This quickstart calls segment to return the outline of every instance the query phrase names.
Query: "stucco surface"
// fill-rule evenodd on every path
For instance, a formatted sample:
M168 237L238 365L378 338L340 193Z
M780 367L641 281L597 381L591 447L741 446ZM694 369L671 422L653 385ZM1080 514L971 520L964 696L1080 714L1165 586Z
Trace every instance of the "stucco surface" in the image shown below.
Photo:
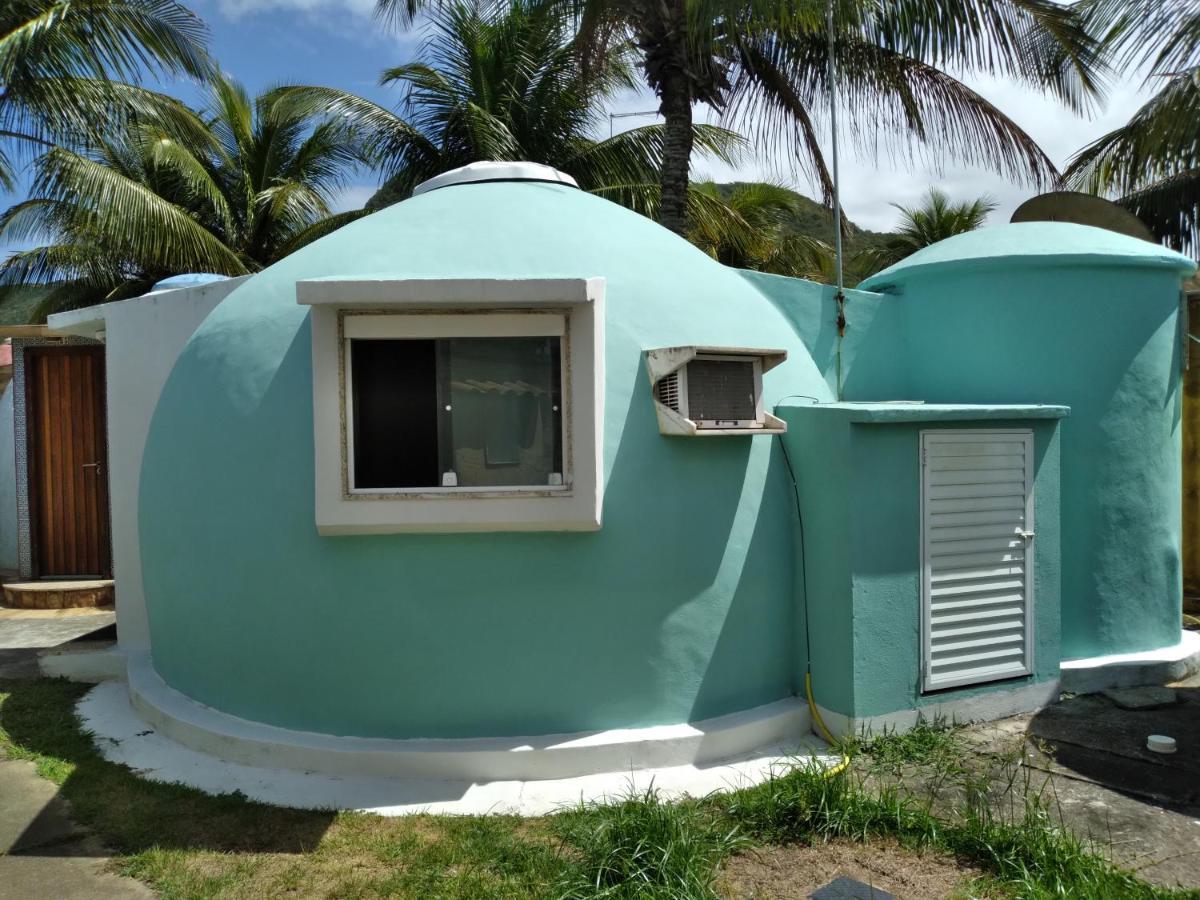
M854 408L846 404L816 406L794 403L776 411L790 426L784 439L797 472L797 485L804 518L806 581L812 639L812 669L815 700L823 707L851 718L876 716L979 693L1005 691L1057 678L1060 648L1060 513L1058 420L1042 418L1040 409L1023 418L1020 409L1008 409L1008 418L998 418L1001 408L976 409L977 419L948 420L936 409L925 420L870 424L853 421ZM1030 676L922 695L920 684L920 432L926 428L965 428L1032 428L1035 442L1035 513L1038 534L1034 552L1034 673Z
M177 690L228 713L286 727L360 736L419 737L531 734L696 721L773 701L794 692L792 507L779 447L766 438L690 439L659 435L642 355L647 348L683 344L782 347L791 357L763 378L767 406L795 391L829 399L828 387L784 316L739 276L644 218L574 189L546 184L491 183L432 191L352 224L253 278L228 297L193 336L165 387L145 447L140 500L141 554L155 669ZM604 528L596 533L352 536L321 539L314 527L310 345L307 310L295 304L295 280L339 275L393 277L605 277L607 282Z
M1004 268L1009 261L1020 260L1023 265L1063 265L1099 268L1156 268L1184 275L1192 274L1196 268L1194 261L1162 246L1099 228L1063 222L1024 222L982 228L952 237L920 250L896 264L864 280L859 286L860 290L879 291L906 281L918 271L928 267L944 270L961 267L978 271L987 268Z
M925 268L912 273L898 298L908 310L898 349L908 362L901 373L903 394L938 402L1064 404L1072 413L1062 424L1063 658L1154 649L1178 642L1181 623L1180 524L1181 520L1179 272L1169 269L1039 266L1036 257L987 276L969 268Z

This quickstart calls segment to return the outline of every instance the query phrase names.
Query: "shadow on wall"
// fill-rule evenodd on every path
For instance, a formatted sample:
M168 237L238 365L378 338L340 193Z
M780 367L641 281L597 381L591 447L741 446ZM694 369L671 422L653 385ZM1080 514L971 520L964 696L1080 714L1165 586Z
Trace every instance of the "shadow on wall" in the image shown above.
M705 709L745 709L790 695L803 694L803 685L795 683L794 673L805 670L806 662L803 645L798 643L796 616L801 615L805 599L801 588L792 588L785 604L780 603L779 571L784 560L788 586L797 585L794 533L796 510L792 484L786 470L781 443L776 437L734 438L734 442L747 445L751 455L737 517L753 523L750 541L742 559L727 552L713 587L718 598L723 593L732 598L708 661L689 719L695 721L706 717ZM748 525L740 522L732 532L742 534ZM766 466L765 478L755 478L758 468ZM761 497L751 495L761 483ZM672 636L675 622L665 623Z
M838 354L840 349L843 396L847 399L876 400L905 399L908 391L906 369L907 339L906 322L897 299L888 295L850 289L844 291L846 324L845 337L839 340L834 286L747 270L739 273L762 293L788 320L809 351L830 390L829 396L817 398L824 401L835 399L837 390Z

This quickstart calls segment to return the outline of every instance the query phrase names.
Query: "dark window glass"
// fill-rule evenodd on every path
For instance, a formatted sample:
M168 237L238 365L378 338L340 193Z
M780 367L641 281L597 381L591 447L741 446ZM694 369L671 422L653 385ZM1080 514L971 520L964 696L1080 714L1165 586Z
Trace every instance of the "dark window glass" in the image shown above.
M427 340L353 340L351 344L354 390L355 488L549 486L562 484L561 351L558 337L522 337ZM419 427L407 427L402 420L410 414L420 420ZM369 460L365 482L359 460ZM360 408L367 410L367 423L360 422ZM360 357L369 360L360 376Z
M353 340L351 344L352 364L354 459L354 485L357 489L420 487L440 484L437 447L438 414L436 389L435 342L431 340Z

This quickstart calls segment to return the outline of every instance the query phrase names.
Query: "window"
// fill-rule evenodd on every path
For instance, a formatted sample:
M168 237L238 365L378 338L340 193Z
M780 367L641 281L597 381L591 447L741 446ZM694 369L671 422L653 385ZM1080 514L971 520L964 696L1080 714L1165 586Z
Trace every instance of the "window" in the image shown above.
M539 337L349 340L348 357L352 398L352 490L453 489L531 487L564 488L562 450L561 337Z
M603 279L460 280L311 280L297 283L298 302L312 307L314 434L317 526L322 535L411 531L584 530L599 528L602 497L601 459L603 400Z

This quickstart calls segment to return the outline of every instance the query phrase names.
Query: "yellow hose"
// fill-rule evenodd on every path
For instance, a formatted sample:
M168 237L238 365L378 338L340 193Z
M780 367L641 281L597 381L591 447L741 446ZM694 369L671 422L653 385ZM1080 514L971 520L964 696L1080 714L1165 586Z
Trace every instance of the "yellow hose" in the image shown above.
M817 725L820 732L823 737L831 747L837 745L838 741L829 730L825 724L814 701L810 672L806 672L805 679L805 685L808 705L813 719ZM850 765L850 757L843 752L842 759L836 766L826 769L824 773L825 777L830 778L835 776L845 770Z

